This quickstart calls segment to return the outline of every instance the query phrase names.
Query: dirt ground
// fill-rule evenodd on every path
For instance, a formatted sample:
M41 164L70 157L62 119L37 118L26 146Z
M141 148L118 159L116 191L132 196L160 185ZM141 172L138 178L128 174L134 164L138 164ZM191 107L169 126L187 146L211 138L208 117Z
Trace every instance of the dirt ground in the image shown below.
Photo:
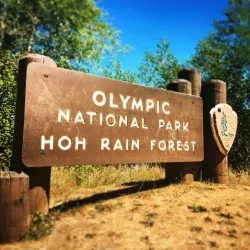
M250 249L250 186L239 185L231 186L201 183L195 183L189 186L179 184L167 186L161 181L142 182L125 184L120 187L110 187L88 190L82 190L85 196L77 202L70 202L63 207L54 208L53 211L60 211L60 218L56 220L51 234L42 238L38 241L32 240L12 244L0 245L1 250L55 250L67 249L71 250L118 249L179 249L183 250L188 249L235 249L246 250ZM80 195L72 193L72 197Z

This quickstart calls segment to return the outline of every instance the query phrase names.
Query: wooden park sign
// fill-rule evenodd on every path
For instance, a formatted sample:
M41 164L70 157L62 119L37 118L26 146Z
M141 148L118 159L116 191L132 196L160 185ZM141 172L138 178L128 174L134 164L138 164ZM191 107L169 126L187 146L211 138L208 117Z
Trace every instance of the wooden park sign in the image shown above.
M193 162L202 161L204 153L203 144L203 120L202 99L199 97L127 83L121 81L98 77L37 63L30 63L27 69L24 124L22 155L23 163L29 167L60 165L125 163L146 162Z
M228 165L227 154L235 137L237 117L227 105L220 103L226 103L226 84L219 80L212 80L201 85L201 73L192 69L184 69L179 71L177 80L168 84L168 90L144 87L139 85L124 82L85 74L56 67L56 63L51 58L41 55L31 54L19 61L18 86L15 126L12 160L10 168L13 172L6 175L0 175L0 205L4 208L0 216L0 242L17 240L28 228L29 215L37 212L48 213L49 209L50 180L51 166L60 165L165 162L166 178L167 183L175 182L181 175L183 183L189 184L196 178L197 170L202 170L202 176L206 179L221 183L228 183ZM214 142L211 126L215 132L214 136L221 153ZM213 123L209 123L211 114Z

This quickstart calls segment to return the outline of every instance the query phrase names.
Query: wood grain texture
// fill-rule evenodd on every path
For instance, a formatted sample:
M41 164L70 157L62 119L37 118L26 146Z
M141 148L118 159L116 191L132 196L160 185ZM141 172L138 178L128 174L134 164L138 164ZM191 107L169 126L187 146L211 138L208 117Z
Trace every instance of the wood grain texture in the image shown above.
M33 214L37 212L48 213L49 206L50 180L51 168L47 166L42 168L43 169L36 168L36 171L30 169L25 166L22 161L22 150L23 138L24 116L25 98L26 82L27 72L27 68L30 63L45 64L51 67L56 67L56 63L52 59L48 57L43 55L34 54L30 54L20 60L19 63L17 91L16 111L15 120L15 125L14 134L12 155L12 159L11 163L10 170L15 171L19 173L23 171L29 176L30 184L30 189L29 193L30 197L30 213ZM34 88L37 88L37 81L32 82L35 84Z
M110 79L92 76L77 72L34 63L30 63L28 67L26 90L24 136L22 158L25 165L31 167L51 165L94 164L126 163L143 162L182 162L203 161L203 147L202 102L201 98L174 92L140 86ZM140 127L118 126L118 121L115 126L109 126L107 122L100 125L100 113L105 117L110 114L119 119L120 116L128 116L129 123L136 117ZM181 150L159 150L158 141L170 142L168 141L196 142L195 151L191 151L191 145L189 151ZM100 144L102 138L109 138L111 149L118 138L123 144L123 150L101 150ZM167 123L175 124L176 120L182 123L188 122L188 131L166 129ZM106 102L104 106L97 106L93 101L93 96L96 91L100 91L105 94ZM62 150L59 146L59 140L63 135L71 139L72 145L68 150ZM125 149L124 143L128 140L140 140L140 150ZM86 150L75 150L74 145L76 136L81 139L86 138ZM70 121L65 120L58 122L58 110L70 110ZM53 150L47 145L43 151L40 147L43 134L47 140L53 135ZM161 109L157 111L157 101L160 105L168 101L169 115L164 113ZM84 123L75 123L75 118L79 111L84 117ZM143 102L143 109L132 108L134 100ZM130 98L125 109L119 95ZM147 100L151 100L154 104L153 108L147 111L146 106ZM91 124L86 112L96 112ZM153 151L150 147L151 139L156 141ZM166 124L159 129L159 120L163 120ZM148 129L143 129L141 122L143 118ZM69 141L64 141L64 146L69 145ZM103 100L99 95L99 103Z
M222 103L226 103L226 83L220 80L210 80L212 81L205 82L202 86L202 95L204 106L204 110L203 114L204 120L203 125L204 123L204 160L202 168L202 174L203 178L209 180L214 181L218 183L228 183L228 161L227 156L223 155L219 150L213 137L212 131L210 123L210 110L218 104Z
M192 163L185 162L183 163L173 163L165 164L166 181L169 183L174 183L178 182L183 181L184 184L189 184L193 182L194 180L194 174L193 176L194 169ZM167 89L173 91L184 93L190 95L192 94L192 84L190 81L183 79L178 79L168 84Z
M12 242L20 239L23 234L28 230L29 222L29 178L26 174L22 173L18 174L15 172L7 171L5 172L0 172L0 234L0 243L8 242Z
M191 68L183 68L185 69L181 69L178 73L178 78L186 79L187 80L191 82L191 91L192 95L199 96L201 95L201 87L202 81L201 76L201 72L195 69ZM198 181L200 180L201 164L202 163L198 162L196 163L192 163L190 167L193 172L194 178L194 180Z
M197 70L190 68L186 68L181 70L178 72L178 78L181 79L185 79L191 82L192 86L192 95L199 96L200 96L201 92L201 72Z

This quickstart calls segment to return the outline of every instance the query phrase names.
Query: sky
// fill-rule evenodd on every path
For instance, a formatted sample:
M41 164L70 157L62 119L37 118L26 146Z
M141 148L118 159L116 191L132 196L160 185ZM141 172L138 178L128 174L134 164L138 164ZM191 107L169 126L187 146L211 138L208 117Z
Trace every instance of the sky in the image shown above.
M132 48L132 52L118 57L121 62L124 69L136 71L143 58L145 50L153 52L156 50L156 44L163 38L167 40L170 44L170 50L178 59L182 63L189 59L194 52L198 42L210 33L213 29L213 20L223 20L223 11L228 4L228 0L103 0L97 5L108 12L112 26L121 31L121 40L122 44L129 44Z

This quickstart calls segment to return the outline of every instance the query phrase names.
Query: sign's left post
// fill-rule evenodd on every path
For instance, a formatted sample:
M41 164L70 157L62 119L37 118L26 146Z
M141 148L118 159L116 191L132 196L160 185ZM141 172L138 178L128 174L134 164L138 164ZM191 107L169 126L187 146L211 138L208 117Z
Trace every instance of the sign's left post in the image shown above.
M37 212L48 213L49 209L50 183L51 170L51 166L42 167L38 167L34 166L29 168L24 165L22 161L23 141L24 118L25 102L26 82L27 68L29 63L33 62L41 64L45 64L52 67L57 67L56 63L50 58L46 56L34 54L30 54L23 58L19 62L18 80L17 89L17 94L16 109L15 124L13 146L11 167L10 170L18 172L25 172L29 177L30 182L29 184L30 188L29 191L30 215L34 214ZM34 80L34 85L39 83ZM49 75L44 76L49 78Z

